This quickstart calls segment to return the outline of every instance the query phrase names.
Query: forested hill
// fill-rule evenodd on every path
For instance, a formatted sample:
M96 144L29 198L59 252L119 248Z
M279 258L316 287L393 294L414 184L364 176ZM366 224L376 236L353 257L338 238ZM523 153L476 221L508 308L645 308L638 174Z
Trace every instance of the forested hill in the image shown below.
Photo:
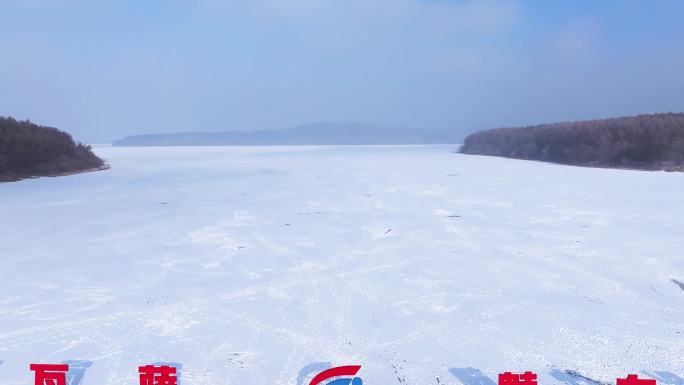
M525 127L493 129L474 133L467 137L461 149L461 153L497 156L587 166L631 168L654 170L684 170L684 113L660 113L654 114L596 120L549 124Z
M437 144L460 143L464 136L461 132L450 130L436 130L420 129L408 127L384 126L353 122L323 122L302 125L282 129L247 131L201 132L135 135L114 142L113 146L197 146L212 145L216 146L227 145L243 146L262 145L367 145L390 144Z
M105 163L92 152L90 146L75 142L70 135L55 128L40 126L29 121L18 121L12 118L0 117L0 182L13 181L25 178L39 176L51 176L72 173L105 167Z

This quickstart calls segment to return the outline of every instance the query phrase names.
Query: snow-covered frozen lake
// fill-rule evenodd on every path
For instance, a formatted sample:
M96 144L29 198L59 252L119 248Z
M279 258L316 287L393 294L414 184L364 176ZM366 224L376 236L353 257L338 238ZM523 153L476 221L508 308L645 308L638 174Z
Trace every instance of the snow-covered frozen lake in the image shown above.
M137 366L157 362L180 362L182 385L255 384L296 384L300 369L358 363L365 384L426 384L461 384L474 367L493 379L502 371L538 371L541 384L563 383L564 369L610 383L632 372L657 376L660 384L683 384L684 370L684 289L671 280L684 281L684 174L585 168L456 154L450 146L384 146L376 147L281 147L95 148L113 167L101 172L0 184L0 384L33 384L29 363L57 363L69 360L91 361L81 385L137 385ZM309 379L311 374L304 369L299 377Z

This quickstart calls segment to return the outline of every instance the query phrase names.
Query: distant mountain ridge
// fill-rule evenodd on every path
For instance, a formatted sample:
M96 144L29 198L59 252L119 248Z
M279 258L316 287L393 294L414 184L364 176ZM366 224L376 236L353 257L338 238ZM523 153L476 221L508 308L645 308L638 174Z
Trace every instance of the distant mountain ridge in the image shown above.
M138 135L129 136L114 142L113 146L210 146L235 145L240 146L263 145L370 145L393 144L442 144L457 143L465 136L458 131L431 130L394 126L383 126L354 122L321 122L296 126L292 128L252 131L194 132Z

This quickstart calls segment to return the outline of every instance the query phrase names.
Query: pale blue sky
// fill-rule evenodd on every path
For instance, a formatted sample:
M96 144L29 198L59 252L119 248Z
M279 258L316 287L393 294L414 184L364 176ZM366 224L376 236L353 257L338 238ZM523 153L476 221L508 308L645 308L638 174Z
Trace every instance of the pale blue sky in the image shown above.
M345 0L165 0L1 0L0 11L0 114L55 126L73 133L77 139L92 142L109 141L132 133L280 128L313 121L346 120L470 131L482 128L655 112L684 110L684 1L674 0L643 1Z

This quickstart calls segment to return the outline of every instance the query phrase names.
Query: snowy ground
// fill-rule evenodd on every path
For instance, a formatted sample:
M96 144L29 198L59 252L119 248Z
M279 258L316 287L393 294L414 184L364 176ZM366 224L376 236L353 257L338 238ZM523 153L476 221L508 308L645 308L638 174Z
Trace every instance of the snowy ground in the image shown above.
M684 290L671 280L684 280L684 174L583 168L455 154L446 146L402 147L137 148L96 148L113 168L101 172L0 184L0 384L32 384L29 362L90 361L82 385L137 384L137 366L157 362L182 363L182 385L295 384L301 368L360 363L365 384L427 384L475 384L468 376L479 371L493 379L502 371L538 371L541 384L572 382L578 379L562 372L567 369L606 383L632 372L657 376L660 384L684 384Z

